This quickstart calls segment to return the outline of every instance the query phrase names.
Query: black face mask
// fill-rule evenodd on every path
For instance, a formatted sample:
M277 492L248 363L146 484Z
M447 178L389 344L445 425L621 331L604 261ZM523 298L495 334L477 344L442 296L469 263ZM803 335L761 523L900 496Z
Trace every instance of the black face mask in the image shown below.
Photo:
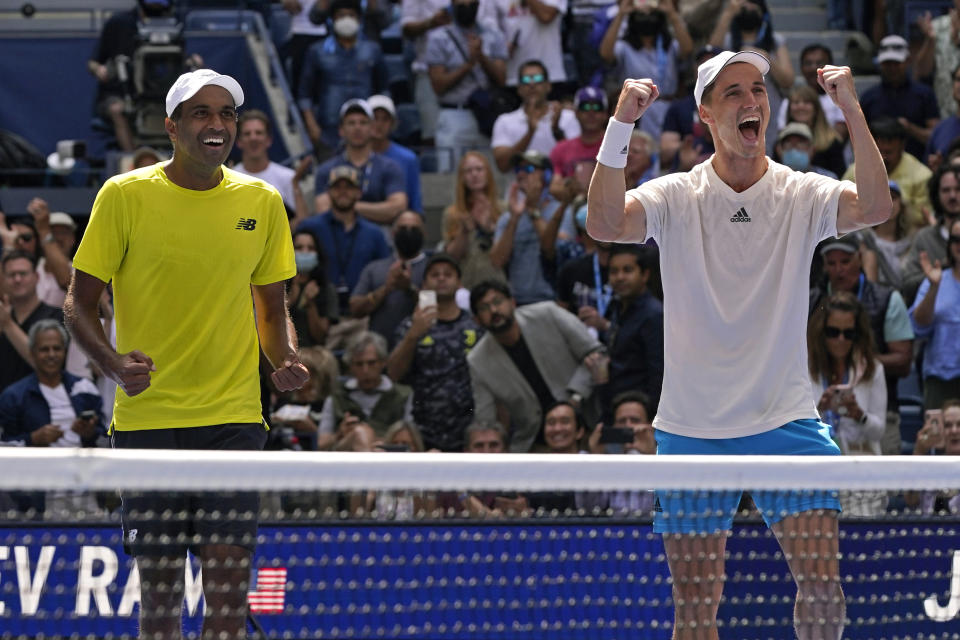
M754 31L760 28L763 21L763 16L756 12L748 9L744 9L738 14L737 21L738 25L742 30L749 31Z
M628 20L628 27L627 31L630 39L633 39L645 36L650 37L657 35L662 30L662 13L658 11L646 12L641 12L637 11L631 13Z
M418 227L399 227L394 234L394 244L398 254L405 259L412 259L418 255L423 245L424 241L423 231Z
M452 5L453 9L453 16L456 22L460 27L467 28L472 27L476 22L479 6L479 2L472 2L468 4L456 4Z

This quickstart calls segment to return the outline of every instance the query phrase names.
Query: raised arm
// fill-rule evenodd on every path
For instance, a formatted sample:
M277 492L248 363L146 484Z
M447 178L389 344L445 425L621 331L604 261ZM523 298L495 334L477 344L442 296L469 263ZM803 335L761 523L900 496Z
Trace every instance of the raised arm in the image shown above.
M624 82L614 116L609 122L588 191L588 213L585 230L595 239L601 241L642 241L646 235L646 214L641 204L637 200L625 198L625 181L624 168L626 164L627 152L634 124L657 98L660 93L651 79L628 80Z
M856 94L852 73L848 67L826 66L818 70L818 82L843 113L850 135L850 141L854 152L856 189L847 190L841 195L838 213L837 228L841 234L868 226L880 224L888 219L892 210L892 205L887 174L878 148L870 132Z

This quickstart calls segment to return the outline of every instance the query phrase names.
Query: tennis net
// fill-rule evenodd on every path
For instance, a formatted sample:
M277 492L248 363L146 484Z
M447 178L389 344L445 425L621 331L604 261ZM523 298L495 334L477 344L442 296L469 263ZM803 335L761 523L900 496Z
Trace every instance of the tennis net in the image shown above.
M850 638L959 638L960 634L960 471L956 457L932 456L818 458L682 456L139 451L0 449L0 493L5 515L0 530L0 638L136 638L143 576L174 575L183 595L184 635L199 638L203 613L217 619L198 559L166 567L180 548L223 544L256 547L250 564L229 565L243 576L230 585L242 591L250 638L598 639L635 638L743 638L837 637ZM129 506L139 504L138 520L121 530L118 488ZM658 508L661 520L689 533L659 534L651 525ZM146 554L136 564L124 551L125 544ZM256 537L244 533L254 515L260 522ZM719 535L728 513L734 523L729 535ZM845 511L836 519L829 500L838 500Z

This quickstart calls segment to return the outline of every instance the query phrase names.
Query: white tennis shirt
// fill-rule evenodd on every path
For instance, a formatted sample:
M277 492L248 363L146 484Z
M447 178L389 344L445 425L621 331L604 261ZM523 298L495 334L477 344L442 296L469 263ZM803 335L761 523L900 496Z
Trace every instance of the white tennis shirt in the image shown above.
M714 156L687 172L660 177L626 193L640 202L646 211L647 238L653 238L659 246L664 295L665 366L662 395L654 427L674 434L704 438L727 438L747 436L769 431L793 420L818 417L808 375L806 337L811 259L819 241L837 235L837 216L840 193L856 186L814 174L797 172L768 159L768 169L758 182L738 194L719 178L713 167Z

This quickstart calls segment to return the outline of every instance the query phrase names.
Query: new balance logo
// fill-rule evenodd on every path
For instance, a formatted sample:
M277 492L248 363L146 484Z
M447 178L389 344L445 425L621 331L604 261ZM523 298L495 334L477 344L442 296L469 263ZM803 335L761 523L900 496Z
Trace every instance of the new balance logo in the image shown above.
M256 224L256 220L251 218L250 219L240 218L235 228L237 230L244 230L251 231L255 229Z
M751 222L751 219L743 207L741 207L730 219L731 222Z

